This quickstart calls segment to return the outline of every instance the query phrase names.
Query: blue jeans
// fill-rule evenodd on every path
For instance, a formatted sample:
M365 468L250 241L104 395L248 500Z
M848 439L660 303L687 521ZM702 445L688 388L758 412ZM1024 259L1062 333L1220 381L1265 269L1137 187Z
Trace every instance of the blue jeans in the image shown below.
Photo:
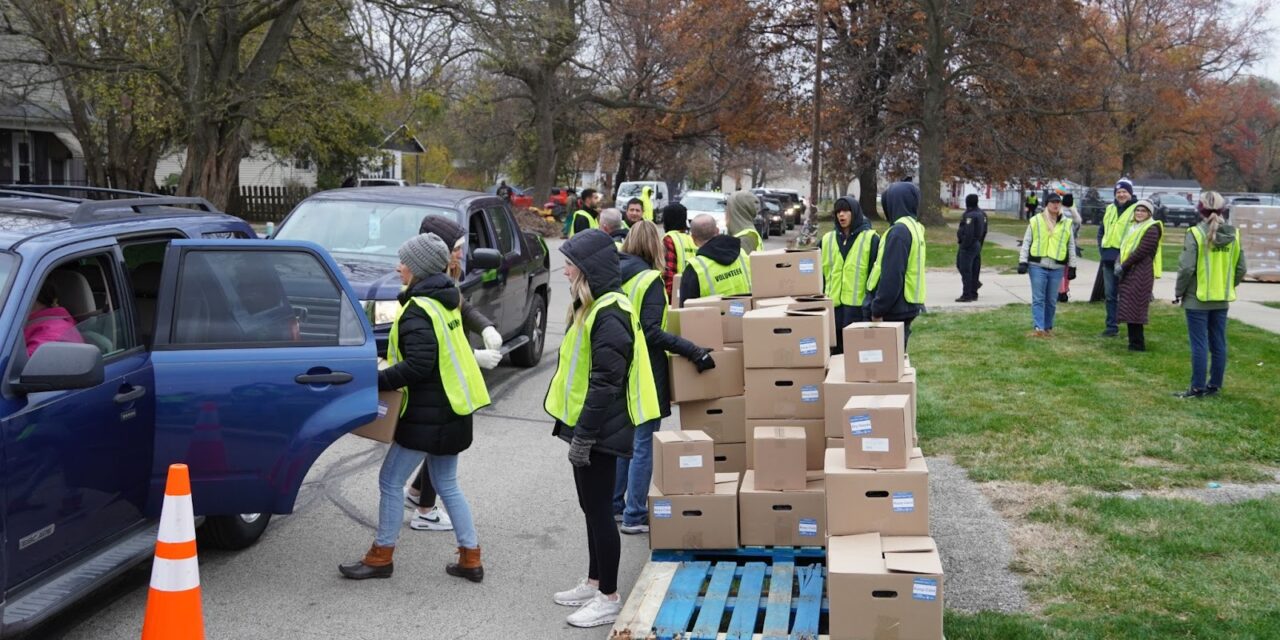
M1115 261L1102 261L1099 266L1102 271L1105 296L1105 307L1106 313L1105 328L1108 333L1118 333L1117 312L1117 306L1118 284L1114 273Z
M1208 370L1208 387L1222 388L1227 362L1227 340L1226 335L1227 309L1209 310L1199 310L1185 309L1192 360L1191 389L1206 389L1206 370Z
M404 520L403 491L405 483L424 459L438 495L444 504L452 520L458 546L469 548L479 547L478 538L469 506L458 485L457 476L458 455L437 456L402 447L396 443L392 443L384 459L379 476L380 499L378 527L375 542L379 546L395 546Z
M1064 273L1064 269L1047 269L1035 263L1029 265L1029 272L1032 290L1032 310L1033 322L1036 329L1047 330L1052 330L1054 326L1054 318L1056 313L1057 295Z
M618 457L613 506L615 514L623 514L623 525L637 525L647 522L647 495L651 480L653 460L652 451L653 434L660 428L661 419L640 424L635 428L632 459Z

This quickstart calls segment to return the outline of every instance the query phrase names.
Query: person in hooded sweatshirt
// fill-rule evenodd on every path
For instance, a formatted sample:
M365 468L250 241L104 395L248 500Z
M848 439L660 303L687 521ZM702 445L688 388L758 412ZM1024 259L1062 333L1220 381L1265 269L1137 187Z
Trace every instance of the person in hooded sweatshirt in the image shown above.
M545 411L556 420L552 434L569 443L568 459L572 467L579 504L585 518L589 559L587 575L575 587L553 594L554 603L580 608L566 619L571 626L592 627L614 623L622 607L617 584L621 542L612 511L617 460L632 456L634 427L658 418L660 412L647 343L629 299L622 292L618 253L610 236L598 230L588 230L561 244L571 299L564 338L559 350L557 367L544 401Z
M660 427L662 419L671 415L668 353L679 355L691 361L699 373L715 367L709 350L665 331L669 302L661 282L661 237L654 223L643 220L631 227L620 255L620 269L623 291L639 315L639 320L648 347L660 412L659 417L637 426L634 433L633 452L631 459L619 458L614 493L613 513L622 518L621 533L630 535L648 533L647 510L647 497L652 475L652 436Z
M978 300L978 289L982 286L979 278L981 263L981 251L987 232L987 215L978 207L979 199L978 194L967 194L965 201L966 209L957 228L957 267L962 279L962 294L955 302L972 302Z
M662 223L666 232L663 237L664 261L663 278L668 298L671 294L675 276L682 273L689 260L695 256L698 248L688 231L687 208L678 203L673 203L664 207Z
M1197 207L1202 220L1186 234L1175 287L1175 304L1181 303L1185 313L1191 354L1191 379L1189 388L1174 395L1184 398L1195 398L1218 395L1223 385L1228 353L1226 332L1229 303L1237 298L1235 289L1244 278L1247 269L1237 230L1225 221L1226 201L1218 192L1206 191L1201 194Z
M884 234L867 283L868 290L867 313L872 321L895 321L904 323L904 342L909 339L911 322L923 311L926 292L925 274L926 256L925 228L917 219L920 196L919 188L911 182L897 182L888 187L881 197L881 206L891 225Z
M628 232L628 227L624 224L622 212L615 208L607 208L600 213L599 220L600 225L599 229L609 235L613 240L616 247L620 250L623 242Z
M749 294L751 290L751 271L748 257L738 238L719 233L715 219L708 214L700 214L695 217L691 226L691 235L698 248L696 255L689 262L681 277L680 300L681 307L687 300L714 295L728 296Z
M763 240L755 226L755 219L760 209L760 201L756 195L748 191L737 191L729 196L726 205L726 214L728 231L731 236L740 240L742 249L749 254L763 249Z
M378 390L403 389L404 396L394 440L387 452L379 474L380 498L378 524L374 544L361 560L338 567L342 575L353 580L392 577L393 555L403 520L403 487L418 465L425 461L436 489L451 514L460 560L445 567L447 574L480 583L484 578L480 546L469 505L458 484L458 456L472 444L472 413L491 403L485 382L462 327L460 307L462 297L456 283L445 273L451 250L440 237L429 233L409 238L399 249L399 274L407 289L400 294L401 309L391 329L387 356L391 366L378 372Z
M837 228L824 235L820 244L823 270L824 294L833 301L836 326L836 344L833 354L843 353L843 328L851 323L864 321L863 305L866 300L868 277L879 249L880 239L863 213L857 199L851 196L845 196L838 199L834 206Z

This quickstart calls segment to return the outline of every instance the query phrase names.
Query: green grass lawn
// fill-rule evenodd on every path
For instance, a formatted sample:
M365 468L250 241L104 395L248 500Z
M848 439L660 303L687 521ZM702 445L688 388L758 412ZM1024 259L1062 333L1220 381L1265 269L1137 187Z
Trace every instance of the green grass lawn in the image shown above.
M1265 306L1272 308L1280 309L1280 302L1263 302L1262 304Z
M1042 544L1030 546L1016 533L1017 569L1024 573L1036 612L1016 615L948 613L947 638L1280 638L1280 515L1280 496L1230 505L1209 505L1157 494L1178 487L1204 487L1209 482L1269 482L1280 463L1280 403L1275 403L1275 367L1280 365L1280 336L1232 321L1229 331L1231 360L1222 397L1203 400L1180 401L1169 394L1187 386L1189 357L1181 311L1157 302L1147 331L1148 353L1129 353L1124 338L1097 338L1103 322L1101 305L1060 304L1054 339L1029 339L1030 309L1020 305L985 312L929 314L912 325L911 357L919 372L920 441L927 454L950 454L986 487L999 509L1003 493L1028 495L1029 508L1009 516L1016 530L1044 533ZM1131 499L1108 493L1125 489L1151 490L1158 495Z

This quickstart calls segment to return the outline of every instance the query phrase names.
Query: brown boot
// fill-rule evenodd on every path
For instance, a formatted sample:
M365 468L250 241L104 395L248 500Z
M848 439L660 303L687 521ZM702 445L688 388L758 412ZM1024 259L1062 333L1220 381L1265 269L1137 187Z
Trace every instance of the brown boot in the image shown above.
M449 575L465 578L473 582L482 582L484 575L484 570L481 563L481 547L470 549L463 547L458 547L459 561L455 563L451 563L446 566L446 571Z
M360 580L371 578L390 578L393 571L393 560L394 546L381 547L374 543L362 560L348 564L340 565L339 569L342 575L349 579Z

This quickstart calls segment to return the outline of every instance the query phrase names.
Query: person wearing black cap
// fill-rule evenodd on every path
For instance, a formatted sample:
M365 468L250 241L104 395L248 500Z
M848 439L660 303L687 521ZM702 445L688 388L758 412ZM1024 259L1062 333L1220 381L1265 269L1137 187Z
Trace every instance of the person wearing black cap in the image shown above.
M987 215L978 207L979 199L978 194L968 194L965 200L966 209L958 225L957 232L958 249L957 254L957 267L962 279L962 294L955 302L971 302L978 300L978 290L981 286L979 279L982 247L987 233Z
M697 246L689 233L687 208L679 203L667 204L663 209L662 223L665 231L662 241L665 257L664 261L663 278L668 298L672 296L672 290L675 276L682 273L688 261L697 254Z
M1054 192L1047 197L1045 210L1031 218L1022 240L1018 270L1018 274L1029 274L1032 288L1032 308L1033 330L1028 337L1052 337L1055 319L1058 290L1065 271L1068 278L1075 279L1077 261L1072 230L1073 222L1061 217L1061 197Z

